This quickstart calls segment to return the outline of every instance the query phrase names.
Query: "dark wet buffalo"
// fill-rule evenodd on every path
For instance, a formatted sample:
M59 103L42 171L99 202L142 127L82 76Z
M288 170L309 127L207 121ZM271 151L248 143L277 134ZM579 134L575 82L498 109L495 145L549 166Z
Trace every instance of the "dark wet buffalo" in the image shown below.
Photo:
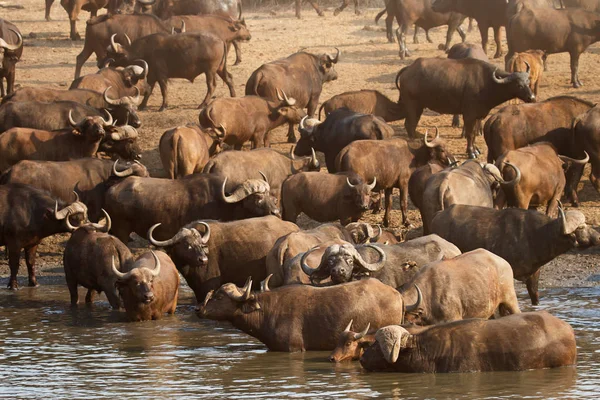
M254 95L262 97L270 101L277 101L279 90L283 91L290 97L296 99L296 106L300 108L307 108L308 117L313 117L317 109L320 96L324 83L338 79L337 72L333 67L339 60L340 52L337 48L337 55L323 54L317 55L304 52L295 53L287 57L264 64L253 72L246 84L245 95ZM288 142L296 142L293 126L291 123L288 130Z
M10 277L7 287L11 289L18 289L17 277L21 253L24 249L29 278L28 286L37 286L35 270L35 264L37 247L44 238L59 233L69 232L75 229L66 219L72 218L79 222L87 220L87 207L77 199L74 203L68 204L53 198L48 193L33 187L21 184L0 185L0 224L2 228L0 232L0 245L5 246L8 254L10 273Z
M224 142L240 151L245 142L251 141L253 148L270 147L270 131L286 123L293 125L299 123L306 115L305 111L296 105L296 99L286 96L285 92L278 92L278 101L272 101L253 95L236 98L218 98L212 101L200 112L199 119L200 126L206 129L210 129L222 137Z
M294 151L295 155L306 156L311 154L312 149L324 152L327 168L330 173L340 172L336 169L335 159L344 147L356 140L381 140L391 138L394 133L393 128L387 124L382 118L371 115L357 113L345 108L332 111L323 122L308 117L302 121L299 129L301 137Z
M79 301L78 286L82 286L88 290L85 299L85 303L93 303L94 295L104 292L112 308L118 310L122 304L115 284L117 279L112 272L113 258L119 271L123 271L126 264L134 261L130 249L115 237L107 233L110 229L110 217L106 214L106 220L103 224L87 223L75 230L67 242L63 255L64 270L72 305L77 305Z
M161 319L165 313L173 314L176 310L180 279L176 268L168 255L160 251L150 251L144 253L133 262L126 263L122 268L123 272L117 269L113 257L111 261L112 273L116 280L116 286L122 299L127 317L130 321L141 321Z
M419 270L411 281L407 283L408 288L400 291L406 299L415 299L417 305L415 310L405 313L406 322L421 325L434 325L446 322L470 318L481 318L486 319L494 317L520 313L514 286L513 272L508 262L484 249L478 249L450 259L446 259L431 263Z
M267 278L266 267L266 257L278 238L300 229L294 224L272 216L230 222L206 221L194 221L184 226L172 237L163 241L155 240L153 234L161 232L161 224L156 224L148 231L148 238L154 246L164 247L194 293L199 304L204 299L208 292L217 289L226 282L242 285L249 276L255 276L259 279Z
M115 66L125 66L131 64L134 60L141 59L145 60L149 66L147 79L149 88L140 106L141 110L145 109L149 98L156 84L159 84L163 99L159 112L167 108L167 83L170 78L182 78L193 82L195 78L202 74L206 76L207 90L206 95L199 108L205 107L212 96L216 87L216 75L220 76L228 87L231 97L235 97L235 91L231 74L227 70L227 44L219 38L209 33L185 33L174 35L166 33L156 33L138 39L131 42L126 34L126 46L115 42L115 33L111 38L108 50L108 57L115 59ZM185 52L177 50L186 48Z
M570 325L544 311L517 314L494 320L471 319L442 324L419 330L411 334L407 329L399 326L389 326L377 331L375 343L366 349L360 359L361 365L369 371L388 371L410 373L431 373L505 371L519 371L576 365L577 350L574 332Z
M465 59L419 58L412 64L402 69L396 77L396 85L401 93L399 101L406 115L405 126L409 136L414 139L418 123L425 108L444 114L463 115L468 157L473 158L477 157L475 142L475 126L477 121L485 118L494 107L513 98L519 98L526 102L532 102L536 100L529 86L529 74L525 72L510 73L500 70L492 64L477 59Z
M583 248L600 244L600 234L586 224L585 217L581 212L569 210L565 213L559 206L559 217L554 219L536 211L512 208L501 210L495 210L490 208L464 205L454 205L436 215L431 224L431 231L453 243L463 252L483 248L503 258L511 264L515 279L525 282L533 305L539 304L538 283L541 267L558 256L576 247Z
M404 118L399 105L378 91L365 89L357 91L351 91L336 95L323 103L319 109L319 120L321 117L321 111L324 111L325 118L333 111L342 108L346 108L357 113L370 114L377 116L388 122L395 121Z
M593 13L580 8L558 10L550 8L529 8L525 7L511 19L507 27L508 52L505 60L509 60L514 53L528 50L537 49L544 51L547 55L566 52L570 54L571 74L571 82L574 88L582 87L578 74L580 55L592 44L600 40L600 14Z
M96 158L85 158L77 160L60 162L46 161L22 161L14 165L0 177L0 184L15 183L26 184L48 192L54 197L65 202L69 202L73 198L72 190L76 190L82 201L87 206L90 219L95 222L104 215L101 210L104 203L105 192L111 185L116 183L128 176L138 176L145 177L149 176L146 167L137 162L132 163L119 161L103 160Z
M284 220L295 222L302 211L312 219L321 222L327 222L339 220L343 225L358 221L367 210L371 209L371 192L376 185L376 179L369 183L365 182L358 175L351 173L330 174L318 172L302 172L291 176L283 182L281 193Z
M16 63L19 62L23 51L23 39L19 30L14 24L3 19L0 19L0 97L11 94L14 90L14 84L16 72ZM5 92L4 83L4 79L6 79L7 84Z
M226 151L216 156L207 163L204 169L204 173L217 174L229 177L231 183L241 183L248 179L256 179L260 178L260 172L264 173L271 189L271 194L275 197L280 200L282 187L283 182L291 175L306 171L318 171L320 168L320 164L314 152L311 157L294 158L293 152L290 152L291 157L288 157L272 149L263 148L250 151Z
M552 143L560 153L572 157L577 157L581 154L573 154L571 129L573 119L589 110L594 104L587 101L570 96L558 96L533 104L508 105L502 108L487 120L484 127L484 136L488 149L488 163L494 162L505 152L523 147L538 141L546 141Z
M409 225L407 216L408 204L408 182L412 172L417 168L430 162L436 162L447 167L455 160L439 136L439 132L436 127L436 138L429 142L426 133L422 145L418 147L410 144L405 139L375 140L363 140L352 142L341 150L336 159L336 170L342 172L352 172L369 182L377 178L377 184L373 191L385 190L385 213L383 221L384 226L390 226L390 214L392 206L392 196L394 188L398 188L400 192L400 206L404 225Z
M405 306L401 295L394 289L374 279L366 279L325 288L317 288L306 285L290 285L262 292L252 292L250 282L242 288L232 284L225 284L215 291L208 294L203 304L197 307L197 313L200 318L230 321L235 327L255 337L266 345L270 350L290 352L316 350L334 350L340 335L351 319L358 326L366 326L369 322L374 329L394 323L401 323Z
M150 227L157 223L162 223L161 229L155 233L157 240L165 240L174 236L181 227L195 220L211 218L225 221L269 215L281 215L275 199L269 194L270 188L266 180L250 179L238 185L230 185L226 176L207 174L194 174L175 180L152 178L129 177L108 189L105 199L105 208L113 219L113 227L111 232L121 240L127 242L131 232L136 232L140 237L145 237Z
M436 235L429 235L393 245L377 244L366 244L356 246L349 243L332 245L324 251L318 268L312 268L305 262L312 250L305 252L301 257L301 266L304 273L308 275L312 284L319 286L337 284L363 278L366 276L375 278L392 287L398 288L411 280L418 272L420 268L429 263L458 256L461 252L457 247ZM329 278L330 282L322 283Z
M159 144L159 152L163 167L171 179L180 178L195 173L200 173L209 161L210 157L214 156L222 151L222 138L203 130L199 126L192 124L184 126L180 126L165 131L161 137Z

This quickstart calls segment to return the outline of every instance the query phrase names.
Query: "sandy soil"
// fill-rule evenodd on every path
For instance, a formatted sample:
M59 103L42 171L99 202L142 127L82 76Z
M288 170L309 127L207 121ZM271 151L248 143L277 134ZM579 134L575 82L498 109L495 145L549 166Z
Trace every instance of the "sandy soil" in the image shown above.
M412 30L408 43L413 56L405 61L399 60L397 44L387 44L383 28L375 26L373 20L380 8L363 9L362 16L355 16L351 6L338 17L333 17L333 7L325 8L326 17L318 17L312 9L304 7L302 20L296 20L292 5L245 12L246 20L253 37L249 43L243 45L243 63L230 68L238 95L243 95L245 83L252 72L263 63L286 56L302 49L313 52L333 51L336 46L343 52L337 68L339 79L324 86L321 101L346 91L366 88L378 90L395 100L398 95L393 79L399 70L419 57L445 57L444 53L437 48L444 40L446 27L431 30L432 43L427 43L423 33L419 34L420 44L412 44ZM41 86L67 88L73 77L76 57L83 45L82 41L73 42L68 39L68 22L66 14L57 1L53 7L50 22L44 21L44 2L40 0L21 0L24 10L0 9L0 16L17 24L26 39L22 60L18 65L17 84L21 86ZM160 135L169 128L191 122L197 122L198 106L206 90L205 80L201 75L194 84L183 80L172 80L169 84L169 109L162 113L157 112L161 99L158 87L151 99L149 110L140 114L144 124L140 131L144 162L153 176L165 177L157 150ZM600 60L600 45L592 45L580 59L580 76L585 85L582 89L572 89L570 85L569 59L567 54L549 56L549 70L543 75L539 96L540 100L559 95L575 95L596 103L600 86L600 76L594 73ZM574 252L561 256L543 268L541 286L596 286L600 276L600 249L589 249L583 252ZM460 129L451 129L451 116L426 112L418 127L422 134L426 127L438 126L443 136L449 143L451 151L460 159L465 159L465 140L460 138ZM68 235L61 235L47 240L39 248L38 269L41 275L62 276L62 250ZM597 227L600 223L598 195L588 181L586 172L580 191L581 208L589 223ZM409 215L412 225L406 233L408 238L420 235L421 223L418 211L412 205ZM285 142L286 126L272 132L273 147L288 152L290 145ZM392 215L394 227L400 227L400 214L397 199ZM96 61L94 55L84 67L83 73L94 73ZM84 36L87 13L83 12L78 23L79 33ZM4 279L9 275L6 259L0 260L0 274ZM406 137L403 121L392 124L398 135ZM374 223L382 222L383 213L377 215L367 214L364 219ZM476 28L466 40L479 44L480 38ZM216 96L229 96L226 86L219 83ZM483 153L488 153L482 137L476 140ZM146 245L140 239L132 245L141 251ZM308 226L312 223L305 218L300 220L300 226ZM22 264L20 277L25 279L26 269ZM491 56L495 50L493 40L488 51ZM492 61L502 69L503 59ZM233 63L234 55L230 53L229 66ZM460 40L456 34L454 43ZM21 286L27 281L20 279ZM502 45L506 52L506 41Z

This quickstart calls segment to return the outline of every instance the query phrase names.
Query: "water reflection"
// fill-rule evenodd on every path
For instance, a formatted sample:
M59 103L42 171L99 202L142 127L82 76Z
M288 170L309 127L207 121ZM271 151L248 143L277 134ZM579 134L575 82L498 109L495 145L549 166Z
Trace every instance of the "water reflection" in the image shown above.
M64 285L46 285L36 289L24 289L17 292L0 291L0 396L15 398L79 397L112 399L124 396L128 398L178 398L184 396L199 398L279 398L286 397L369 398L374 397L397 398L558 398L598 398L600 379L597 372L600 364L600 314L596 308L600 289L555 289L544 291L541 309L545 309L571 323L576 330L579 354L577 367L512 373L448 374L415 374L407 375L364 372L357 363L333 364L326 361L327 352L296 353L292 354L267 352L263 345L226 324L196 319L193 310L193 295L189 289L183 289L176 315L141 323L126 323L123 313L113 312L106 301L72 309L68 303L68 291ZM520 295L522 310L532 310L524 290Z

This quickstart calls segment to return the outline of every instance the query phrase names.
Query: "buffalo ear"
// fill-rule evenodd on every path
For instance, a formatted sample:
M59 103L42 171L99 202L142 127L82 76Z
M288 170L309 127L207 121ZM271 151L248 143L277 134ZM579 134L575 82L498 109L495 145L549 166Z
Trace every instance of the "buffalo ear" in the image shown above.
M72 134L76 136L80 136L82 135L81 131L78 130L78 128L73 128L71 132Z
M242 312L246 314L256 311L260 310L262 308L261 307L257 300L253 298L251 298L251 299L245 302L242 306Z

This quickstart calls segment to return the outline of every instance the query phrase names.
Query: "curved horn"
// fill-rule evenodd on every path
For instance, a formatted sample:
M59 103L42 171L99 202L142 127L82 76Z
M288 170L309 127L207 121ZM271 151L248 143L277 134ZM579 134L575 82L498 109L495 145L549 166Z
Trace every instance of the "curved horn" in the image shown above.
M133 172L133 167L130 167L122 171L117 171L117 165L119 161L119 159L117 159L113 165L112 171L113 175L123 178L124 177L130 176Z
M414 285L417 292L417 298L416 302L412 305L408 306L405 307L405 313L410 312L416 311L420 305L422 301L422 293L418 285L414 284L416 285Z
M54 213L55 219L60 220L65 219L69 214L69 210L68 206L59 211L58 208L58 200L55 200L55 208Z
M328 56L334 64L338 62L341 51L336 47L335 46L336 52L337 52L335 57L331 57L331 55L327 54Z
M560 199L556 202L558 203L558 207L559 217L561 220L561 231L563 235L568 235L567 228L567 223L565 214Z
M559 158L565 162L570 162L574 164L584 165L588 163L589 159L589 155L588 153L584 151L585 157L584 159L580 160L574 159L566 156L560 155L559 154Z
M345 328L343 332L346 333L351 331L352 323L353 323L353 319L351 319L349 323L346 328Z
M113 254L111 263L112 262L111 267L112 265L112 270L113 274L118 278L116 279L123 281L123 280L127 280L130 276L131 275L131 271L127 272L128 273L123 273L118 270L115 265L114 259L114 255Z
M511 167L515 172L516 175L514 179L508 182L503 181L502 184L503 185L510 187L514 187L515 186L520 182L521 178L521 173L520 169L516 166L508 162L505 162L506 165Z
M378 230L378 234L370 237L371 240L376 242L380 237L382 233L382 229L380 225L378 224L377 226Z
M186 31L186 25L184 20L182 20L181 28L181 32L179 33L185 33Z
M241 291L245 292L241 295L237 295L229 293L228 294L229 297L236 301L241 302L247 301L250 297L251 296L252 280L253 279L249 278L248 279L245 285L241 290Z
M76 231L77 227L73 226L70 222L68 215L65 219L65 223L70 232Z
M264 181L268 183L268 180L266 176L262 171L258 171L259 173L262 177Z
M180 229L175 236L170 239L163 241L159 241L153 238L153 233L156 228L162 224L158 223L152 226L148 231L148 239L154 246L161 247L165 247L170 246L178 242L191 234L191 231L184 228Z
M136 75L140 76L141 79L143 79L147 77L149 66L148 68L148 64L145 60L141 59L137 59L133 61L133 64L140 63L138 64L142 64L142 66L141 68L143 69L142 73Z
M17 35L18 39L18 43L14 45L12 44L8 44L4 39L0 38L0 47L2 47L10 51L15 51L22 47L23 43L23 39L21 34L17 31L13 29L8 29L13 32Z
M289 157L293 160L295 160L295 158L294 151L296 146L295 144L290 147Z
M152 276L157 277L160 273L161 267L161 263L158 257L154 251L152 249L151 251L153 258L154 256L155 263L155 267L151 271Z
M524 61L524 63L526 66L526 73L528 73L529 75L531 68L530 64L526 61Z
M73 127L77 127L78 124L75 122L72 116L72 109L70 109L68 115L68 120L71 126Z
M363 338L368 332L370 328L370 324L369 322L365 329L361 332L359 333L355 333L354 336L354 340L359 340Z
M367 185L369 189L369 191L372 191L376 185L377 181L377 179L378 178L374 177L373 182L371 184Z
M313 247L313 248L305 252L302 256L300 262L302 270L306 275L310 276L319 269L317 268L312 268L306 264L306 260L309 255L319 247Z
M127 41L129 46L131 46L132 42L130 38L129 38L127 34L124 34L125 37Z
M204 244L206 244L210 238L211 233L210 226L205 222L201 221L197 221L197 223L204 226L205 227L205 231L204 234L201 235L201 242Z
M101 209L105 217L105 222L104 224L98 223L91 223L91 225L95 228L99 230L101 230L107 233L110 231L112 224L111 218L110 217L106 210L102 208L103 209ZM67 222L70 219L66 218Z
M270 291L268 284L273 274L269 274L261 283L261 292L266 292Z
M347 177L347 185L351 188L353 188L358 185L355 185L351 184L350 179L349 181L349 177Z
M499 78L496 74L498 70L498 68L496 68L493 73L493 75L492 77L495 82L499 84L504 84L508 82L508 77L503 78Z
M102 119L103 123L105 126L109 126L112 125L113 121L113 118L111 114L105 109L102 110L108 115L109 119L108 121L106 120L102 117L99 117Z
M242 200L247 197L246 189L243 184L238 185L234 191L230 196L227 196L225 192L226 183L229 178L225 177L222 187L221 193L223 201L227 203L236 203ZM262 174L264 179L264 174L260 173Z
M103 95L104 100L107 104L114 105L120 105L122 101L118 100L114 100L108 97L108 92L112 87L113 86L109 86L104 90Z
M311 163L314 168L318 168L320 166L314 148L311 147Z
M119 52L118 48L119 44L115 43L115 38L117 35L118 34L113 34L110 39L111 45L112 48L115 53L117 53Z
M436 135L434 139L430 142L428 140L428 128L426 131L424 138L424 144L429 148L434 148L437 146L436 143L440 136L439 129L436 125L435 130L436 128Z
M386 262L387 258L386 254L382 249L377 246L371 244L367 244L363 247L368 247L373 249L377 251L380 256L380 260L375 263L367 263L358 252L357 250L355 258L359 265L365 269L371 272L375 272L381 270L384 266Z
M292 106L296 104L296 100L293 98L288 98L284 90L281 90L282 96L283 94L283 99L279 99L286 102L285 103L289 106Z
M308 115L302 118L300 122L299 127L301 130L305 130L306 129L304 123L304 122L308 117Z

